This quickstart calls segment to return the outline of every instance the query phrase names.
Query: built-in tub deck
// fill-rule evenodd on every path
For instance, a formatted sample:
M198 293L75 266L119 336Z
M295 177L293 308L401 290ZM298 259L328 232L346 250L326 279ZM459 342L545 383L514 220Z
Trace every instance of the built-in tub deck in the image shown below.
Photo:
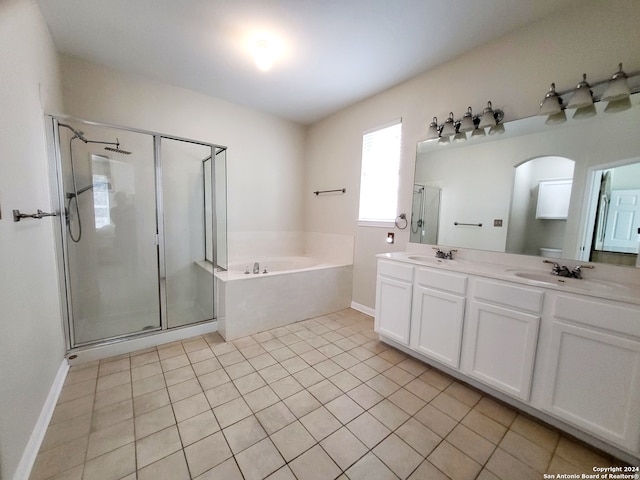
M230 265L227 271L215 272L218 303L218 330L227 341L310 318L335 312L349 307L351 303L352 279L352 265L326 262L312 257L301 256L289 257L265 257L236 262ZM257 261L260 267L259 274L253 274L253 267ZM247 267L251 273L245 275ZM267 273L263 273L266 267Z

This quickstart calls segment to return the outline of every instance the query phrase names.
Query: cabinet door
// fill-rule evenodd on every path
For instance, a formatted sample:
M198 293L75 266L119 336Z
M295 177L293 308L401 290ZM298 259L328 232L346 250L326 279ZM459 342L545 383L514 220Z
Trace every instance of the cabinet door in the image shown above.
M375 331L391 339L406 345L409 345L409 338L412 292L412 284L407 282L378 275L376 293Z
M510 309L476 301L472 301L468 319L465 328L466 345L468 353L463 365L464 371L469 375L499 390L525 401L529 401L540 317Z
M416 285L413 294L413 303L411 325L411 347L427 356L457 369L459 366L465 298L460 296L446 293Z
M536 214L537 219L567 219L572 187L572 179L564 179L562 180L547 180L539 182L538 196Z
M554 321L549 352L549 368L544 396L544 410L573 424L636 453L640 452L640 342L611 333L607 333L590 328Z

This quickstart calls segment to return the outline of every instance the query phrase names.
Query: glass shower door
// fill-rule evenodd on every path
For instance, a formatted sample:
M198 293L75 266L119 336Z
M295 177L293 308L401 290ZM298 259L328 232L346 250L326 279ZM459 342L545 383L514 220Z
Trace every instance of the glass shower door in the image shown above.
M62 224L66 261L67 298L72 312L69 316L72 347L160 328L154 148L152 136L145 134L69 121L59 123L59 132L62 187L66 214Z
M166 295L166 305L167 329L214 319L214 276L207 260L207 250L213 252L212 248L206 248L205 237L211 238L215 208L212 204L205 204L205 193L211 199L211 189L215 187L211 165L212 147L208 145L162 137L160 141L160 148L162 187L162 237L164 241L162 273ZM209 235L205 234L209 228Z

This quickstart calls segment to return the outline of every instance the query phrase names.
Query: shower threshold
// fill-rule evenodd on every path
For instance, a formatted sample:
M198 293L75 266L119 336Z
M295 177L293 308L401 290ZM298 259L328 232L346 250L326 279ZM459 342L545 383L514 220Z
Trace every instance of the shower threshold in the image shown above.
M160 345L218 331L218 322L214 319L186 326L162 330L158 328L153 330L146 330L135 334L79 346L68 351L65 356L68 362L72 366L106 358Z

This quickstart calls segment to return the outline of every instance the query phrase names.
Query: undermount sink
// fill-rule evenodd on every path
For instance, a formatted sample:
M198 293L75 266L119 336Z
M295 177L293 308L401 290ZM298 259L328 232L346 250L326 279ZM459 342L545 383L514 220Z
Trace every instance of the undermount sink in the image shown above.
M553 285L557 284L559 279L558 277L554 277L552 274L539 272L517 271L513 274L518 277L537 282L542 283Z
M598 280L579 279L567 277L556 276L550 273L529 271L511 271L517 277L527 279L537 283L558 286L565 286L590 291L602 291L627 290L624 285Z

